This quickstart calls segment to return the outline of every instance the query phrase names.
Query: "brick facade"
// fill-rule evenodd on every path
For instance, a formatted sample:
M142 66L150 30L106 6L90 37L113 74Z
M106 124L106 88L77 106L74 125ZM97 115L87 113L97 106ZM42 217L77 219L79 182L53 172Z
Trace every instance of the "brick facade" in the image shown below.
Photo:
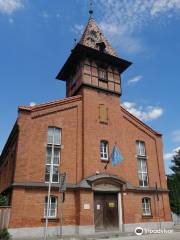
M108 82L98 80L98 63L89 57L85 57L79 61L73 74L75 83L67 80L67 98L49 103L37 105L30 107L20 106L15 126L3 151L0 160L0 192L9 194L11 207L10 230L16 229L45 227L44 212L44 203L47 193L48 185L45 181L45 170L48 126L53 126L61 129L62 136L61 143L59 172L67 172L67 189L65 201L63 205L63 226L79 226L79 233L84 233L90 226L94 228L95 221L94 208L94 192L103 184L107 191L99 190L107 193L113 191L113 186L120 190L114 190L118 195L121 203L119 207L119 224L123 227L135 224L154 223L162 222L167 223L171 222L171 217L162 153L162 136L121 107L119 98L121 91L120 71L117 66L107 66L107 74ZM147 158L148 178L148 186L144 188L139 187L138 168L136 152L136 140L145 142ZM105 170L106 162L100 160L100 140L106 140L109 144L109 156L116 143L124 161L113 167L110 162ZM57 217L49 220L49 227L60 227L60 209L61 205L58 184L52 184L52 194L58 198ZM149 198L151 203L151 216L142 216L142 200L145 197ZM108 116L107 123L100 123L99 107L102 103L106 107ZM159 203L157 199L157 194L155 188L155 182L158 187ZM122 68L126 68L126 62L122 62ZM83 225L88 228L84 231ZM87 210L84 205L88 205Z

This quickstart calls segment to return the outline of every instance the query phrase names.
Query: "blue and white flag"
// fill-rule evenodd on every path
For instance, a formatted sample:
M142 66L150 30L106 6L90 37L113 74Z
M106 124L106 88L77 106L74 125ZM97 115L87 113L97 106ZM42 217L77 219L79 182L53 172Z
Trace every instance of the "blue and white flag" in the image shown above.
M123 160L123 159L118 150L116 145L115 145L112 151L111 156L112 162L112 166L116 166L117 164Z

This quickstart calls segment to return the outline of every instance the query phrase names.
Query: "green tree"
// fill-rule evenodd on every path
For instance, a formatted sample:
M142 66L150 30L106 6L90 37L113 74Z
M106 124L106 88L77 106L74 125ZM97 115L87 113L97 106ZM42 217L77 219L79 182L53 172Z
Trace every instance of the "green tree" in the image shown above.
M5 196L1 194L0 195L0 206L8 206L8 198Z
M173 212L179 215L180 213L180 149L179 149L175 151L175 153L173 157L171 169L173 172L173 174L169 175L167 179L168 189L170 190L169 194L170 200L170 204L172 212Z

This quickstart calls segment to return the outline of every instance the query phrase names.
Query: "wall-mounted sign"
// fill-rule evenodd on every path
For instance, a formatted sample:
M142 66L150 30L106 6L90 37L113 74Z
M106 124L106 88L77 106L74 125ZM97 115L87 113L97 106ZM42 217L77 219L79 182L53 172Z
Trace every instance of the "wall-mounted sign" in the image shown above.
M114 208L115 207L115 203L113 202L109 202L108 204L109 208Z
M89 203L85 203L84 205L84 209L90 209L90 204Z
M100 204L97 204L97 210L100 210L101 206Z

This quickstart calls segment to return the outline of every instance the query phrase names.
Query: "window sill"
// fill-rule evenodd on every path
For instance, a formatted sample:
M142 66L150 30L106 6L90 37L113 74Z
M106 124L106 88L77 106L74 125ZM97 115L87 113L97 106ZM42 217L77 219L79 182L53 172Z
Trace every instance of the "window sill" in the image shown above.
M101 125L102 124L108 125L108 121L100 121Z
M143 220L144 219L148 219L153 218L153 215L142 215Z
M51 184L59 184L59 182L51 182ZM45 181L45 184L49 184L49 182Z
M109 159L101 159L100 158L101 162L105 162L105 163L109 162Z
M53 218L48 218L48 222L59 222L59 218L55 217ZM41 218L41 222L45 222L46 220L46 218Z
M148 158L147 155L136 155L136 158L147 159Z

